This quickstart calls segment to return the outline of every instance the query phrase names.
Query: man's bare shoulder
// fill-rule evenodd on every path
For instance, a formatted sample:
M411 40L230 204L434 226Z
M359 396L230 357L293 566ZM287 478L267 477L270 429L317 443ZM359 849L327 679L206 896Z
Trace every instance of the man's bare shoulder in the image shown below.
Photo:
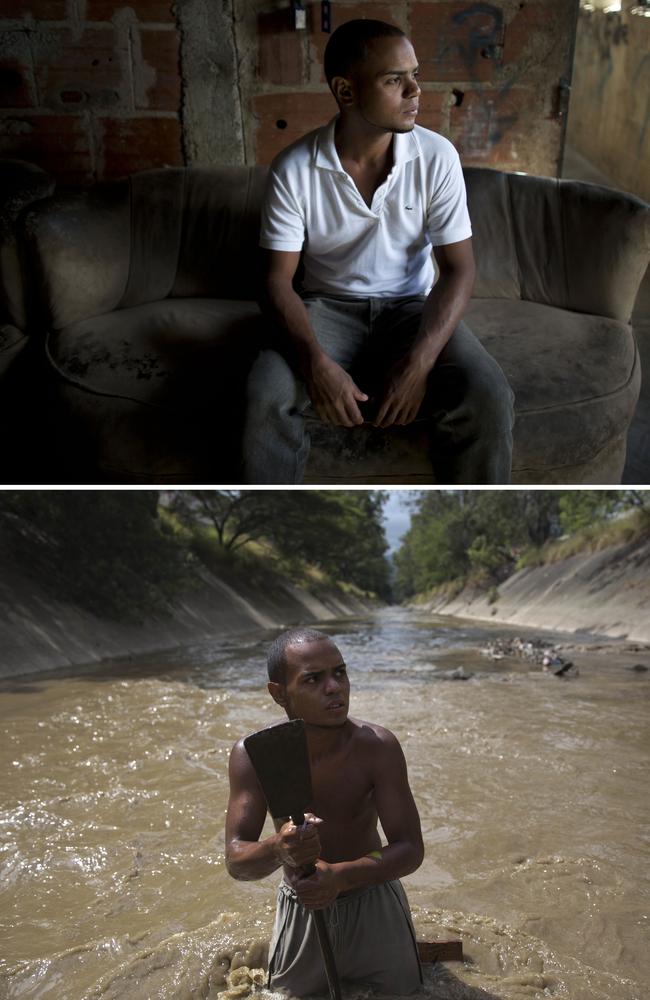
M233 746L230 753L229 764L229 768L231 779L234 777L241 778L256 779L256 774L251 760L244 743L245 737L241 737Z
M402 749L396 736L388 729L378 724L350 717L348 720L354 728L352 738L359 749L367 750L372 752L393 753Z

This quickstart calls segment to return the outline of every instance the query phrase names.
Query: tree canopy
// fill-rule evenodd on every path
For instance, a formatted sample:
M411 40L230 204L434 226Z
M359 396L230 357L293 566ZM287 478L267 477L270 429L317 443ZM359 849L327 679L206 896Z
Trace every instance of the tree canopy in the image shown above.
M227 490L187 491L174 492L169 499L170 507L187 526L208 525L214 529L218 542L224 549L234 551L258 539L265 539L285 561L299 560L316 566L336 581L351 583L385 597L389 594L389 566L385 557L387 547L382 524L382 494L378 491L314 490Z
M632 507L649 507L648 491L611 491L489 490L481 491L458 490L421 492L414 494L411 526L395 556L397 596L402 599L452 580L464 580L490 586L499 583L513 570L521 553L531 547L538 547L565 532L571 533Z

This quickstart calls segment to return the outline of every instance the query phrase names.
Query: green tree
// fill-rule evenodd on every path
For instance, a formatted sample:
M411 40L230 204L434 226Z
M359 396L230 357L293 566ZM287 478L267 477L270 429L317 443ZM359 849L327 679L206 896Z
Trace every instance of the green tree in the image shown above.
M387 546L382 525L382 493L375 491L314 490L216 490L212 491L179 491L171 497L171 507L187 525L213 525L219 545L233 551L257 539L264 539L271 543L283 561L295 564L308 563L321 569L334 580L351 583L385 597L389 595L389 568L385 555Z
M277 491L212 490L195 491L175 491L171 496L170 507L183 523L191 527L200 524L209 524L214 528L218 542L224 549L233 551L267 534L270 522L277 513Z
M435 491L417 495L411 526L395 559L397 573L396 588L398 596L403 598L450 580L471 580L482 585L492 585L499 582L512 570L521 551L531 545L539 545L560 532L558 491L482 491L457 490L453 491Z

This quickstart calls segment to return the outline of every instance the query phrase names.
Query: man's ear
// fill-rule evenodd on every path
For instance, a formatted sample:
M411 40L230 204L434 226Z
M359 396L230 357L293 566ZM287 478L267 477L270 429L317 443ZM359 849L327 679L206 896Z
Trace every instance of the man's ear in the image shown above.
M354 87L352 81L342 76L332 78L331 85L332 92L340 107L351 107L354 103L355 98Z
M275 702L284 708L286 708L286 690L283 684L276 682L269 681L267 685L268 690Z

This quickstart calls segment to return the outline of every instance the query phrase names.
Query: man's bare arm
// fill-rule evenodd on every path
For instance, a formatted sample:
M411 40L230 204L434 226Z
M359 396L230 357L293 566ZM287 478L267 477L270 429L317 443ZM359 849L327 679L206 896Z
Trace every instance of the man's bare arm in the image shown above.
M328 423L352 426L364 422L357 404L369 398L356 385L351 377L323 351L312 329L306 309L300 297L295 291L292 284L300 258L300 252L272 251L268 249L265 253L266 268L262 299L262 307L287 336L295 357L294 366L304 382L313 405L320 419Z
M424 305L420 327L414 343L407 355L394 365L389 374L383 400L377 413L375 424L382 427L410 423L416 417L425 395L428 376L442 350L461 320L472 292L475 276L475 268L471 238L457 243L433 248L440 274Z
M381 850L354 860L335 863L317 861L317 872L310 879L303 879L297 883L296 890L301 903L310 908L319 908L329 905L339 893L366 886L375 885L408 875L421 865L424 852L419 816L409 785L406 764L400 744L390 731L380 729L377 750L373 753L374 793L379 819L388 842Z
M231 876L239 880L255 880L263 878L272 873L285 864L295 868L312 863L318 858L321 847L316 828L320 820L310 815L307 823L298 828L290 821L284 824L278 831L262 841L259 840L267 813L266 800L242 740L233 747L229 763L230 794L226 822L226 867Z

